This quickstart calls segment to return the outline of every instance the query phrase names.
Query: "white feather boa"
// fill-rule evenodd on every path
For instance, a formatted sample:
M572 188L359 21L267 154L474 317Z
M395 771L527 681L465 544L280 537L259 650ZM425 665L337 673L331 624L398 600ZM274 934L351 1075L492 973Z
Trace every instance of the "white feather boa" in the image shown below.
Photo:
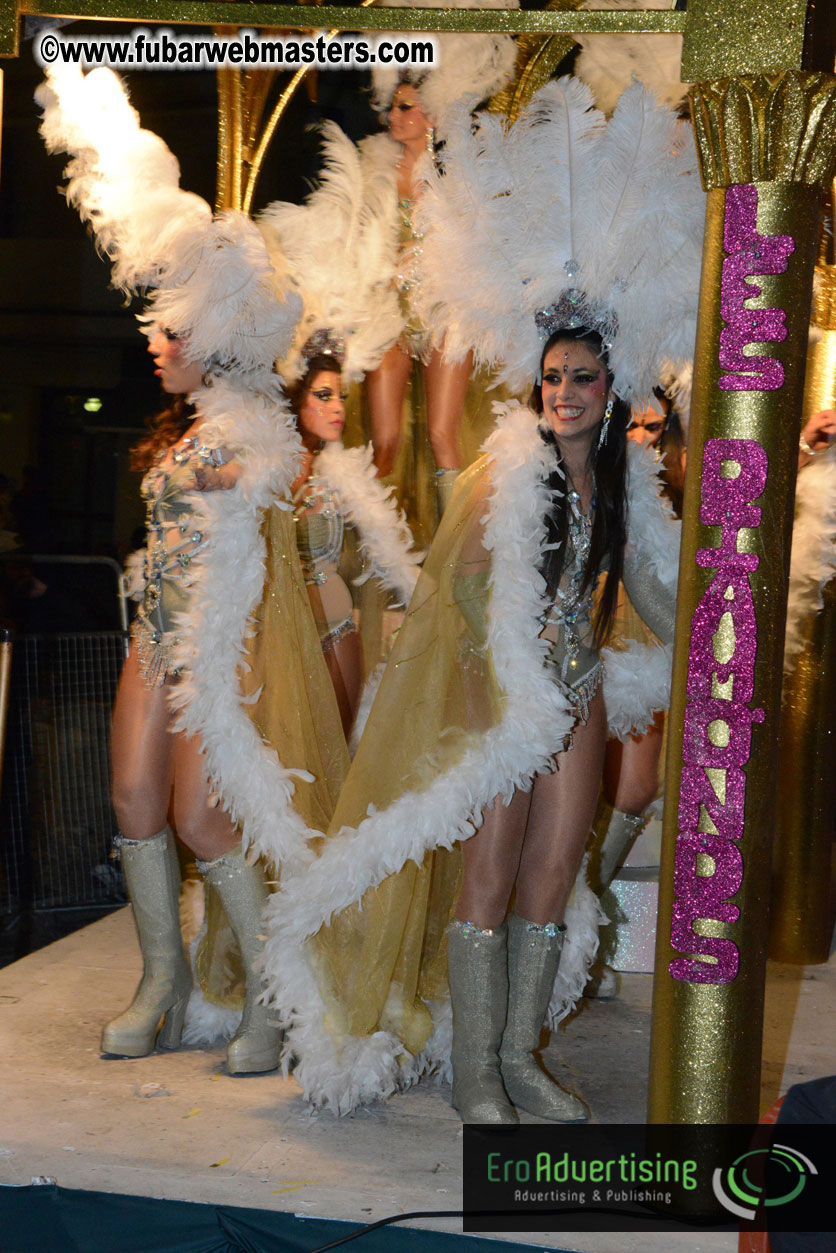
M200 437L211 446L235 447L244 470L234 489L194 494L195 513L209 540L189 570L190 601L188 610L177 617L174 659L184 675L170 691L171 704L178 712L177 729L202 736L210 777L231 817L241 827L244 846L271 865L312 859L307 843L310 833L293 807L294 777L309 777L305 771L281 763L248 717L240 689L240 675L251 617L263 595L265 544L261 529L263 511L286 496L299 468L302 447L277 376L266 373L240 380L226 376L192 398L204 419Z
M604 648L601 655L605 666L604 690L610 736L624 740L631 734L645 731L656 713L669 707L673 645L645 645L630 640L624 648ZM637 552L667 590L675 599L678 573L681 525L675 518L669 503L661 493L660 461L651 449L630 441L628 445L627 505L628 509L628 547Z
M784 674L790 675L804 646L806 628L810 620L823 606L822 591L836 573L836 448L832 448L804 467L798 474L790 569L784 662Z
M277 1007L287 1025L286 1062L296 1056L295 1076L312 1104L341 1114L415 1082L425 1070L444 1070L449 1057L450 1033L447 1016L433 1007L435 1031L421 1057L407 1057L396 1036L382 1030L367 1038L348 1037L338 1043L324 1028L326 1012L305 944L335 914L360 901L365 893L412 860L420 864L429 849L451 846L475 833L475 816L497 796L527 785L535 774L548 769L574 722L574 714L545 667L549 644L539 637L545 583L537 568L544 539L543 519L550 501L546 481L552 454L540 438L532 413L519 405L497 406L501 422L484 447L491 457L492 503L485 521L485 546L492 552L492 595L488 637L494 668L506 701L502 718L460 762L419 793L407 793L382 812L370 812L356 829L344 828L327 842L319 859L301 873L289 872L267 908L268 935L264 960L268 1000ZM597 927L602 916L596 899L580 875L567 917L568 932L562 969L549 1012L553 1022L563 1016L581 991L597 946ZM655 492L647 500L645 466L639 459L630 513L632 520L646 504L654 511Z
M391 487L385 486L376 475L372 460L372 445L347 449L339 441L326 445L314 462L313 473L325 479L337 495L341 511L347 521L356 528L364 554L372 566L371 573L399 597L402 604L408 604L416 584L423 555L412 548L412 536L404 515L398 506Z

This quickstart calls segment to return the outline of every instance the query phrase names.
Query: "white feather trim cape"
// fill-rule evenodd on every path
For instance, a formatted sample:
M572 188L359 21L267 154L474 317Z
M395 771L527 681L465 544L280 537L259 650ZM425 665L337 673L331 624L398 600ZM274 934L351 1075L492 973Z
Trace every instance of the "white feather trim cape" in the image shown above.
M413 1083L427 1070L446 1071L451 1036L446 1006L431 1005L435 1029L422 1055L405 1057L402 1043L390 1031L336 1040L324 1029L325 1008L305 943L337 913L360 901L365 893L411 861L420 864L429 849L450 847L474 833L477 814L498 795L527 784L534 774L549 769L576 717L546 669L547 642L539 638L545 582L537 569L544 540L543 520L550 501L546 481L553 455L541 439L532 413L520 405L499 406L501 423L484 447L490 458L492 490L483 541L492 556L492 592L487 639L496 676L504 695L503 715L454 766L436 777L423 791L406 793L384 810L370 812L356 829L345 828L327 841L319 858L301 874L289 873L268 907L268 937L264 956L268 999L278 1008L288 1028L286 1057L296 1056L295 1075L311 1104L342 1113ZM582 991L597 944L599 905L580 875L567 917L568 936L550 1013L552 1022L565 1015ZM642 515L667 518L659 502L652 460L638 448L630 454L629 513L634 541L644 546L653 524L643 527ZM670 545L665 537L657 537L665 555L646 554L670 575Z

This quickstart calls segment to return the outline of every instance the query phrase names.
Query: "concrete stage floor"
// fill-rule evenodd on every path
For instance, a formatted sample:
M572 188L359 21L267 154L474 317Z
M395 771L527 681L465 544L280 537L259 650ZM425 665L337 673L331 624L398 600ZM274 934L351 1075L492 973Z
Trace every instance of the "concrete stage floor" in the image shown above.
M223 1072L223 1050L159 1053L133 1061L103 1061L97 1045L102 1024L127 1005L142 969L129 910L125 909L0 971L0 1184L28 1184L33 1176L52 1176L64 1187L290 1211L301 1215L369 1222L397 1212L461 1208L461 1124L449 1105L449 1090L430 1082L343 1121L326 1114L311 1120L295 1082L271 1076L233 1079ZM587 1101L597 1122L642 1122L645 1116L650 1019L651 976L624 975L621 997L611 1002L589 1002L558 1034L547 1055L554 1073ZM836 957L828 965L808 968L770 966L761 1097L765 1109L794 1082L836 1072ZM737 1249L737 1236L725 1234L529 1234L499 1237L544 1248L566 1248L602 1253L726 1253ZM423 1220L421 1227L461 1231L458 1220Z

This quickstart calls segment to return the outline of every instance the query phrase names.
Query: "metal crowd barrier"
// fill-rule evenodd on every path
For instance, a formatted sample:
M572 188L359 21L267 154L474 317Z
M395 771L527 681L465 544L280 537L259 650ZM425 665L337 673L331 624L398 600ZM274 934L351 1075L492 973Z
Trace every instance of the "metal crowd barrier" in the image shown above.
M112 706L127 640L127 613L119 564L108 558L33 556L9 553L0 558L0 578L12 571L18 584L27 582L46 601L42 588L54 590L54 612L48 607L14 632L0 635L0 965L125 902L126 897L118 864L109 857L116 826L110 803L109 731ZM73 621L111 629L49 630L51 611L56 628ZM68 602L67 586L73 588L73 603Z

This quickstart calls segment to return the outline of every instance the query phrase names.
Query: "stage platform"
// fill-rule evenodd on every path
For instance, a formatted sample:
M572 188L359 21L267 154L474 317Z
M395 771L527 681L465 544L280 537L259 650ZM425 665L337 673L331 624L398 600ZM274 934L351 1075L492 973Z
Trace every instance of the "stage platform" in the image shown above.
M185 1050L129 1061L102 1061L98 1047L101 1025L127 1005L141 970L130 912L126 908L0 971L0 1184L28 1185L34 1176L52 1176L61 1187L264 1209L367 1223L402 1211L458 1209L461 1205L461 1124L449 1104L449 1089L429 1081L383 1105L340 1121L329 1114L310 1118L295 1083L275 1076L232 1078L224 1073L223 1050ZM547 1056L554 1073L589 1104L595 1122L642 1122L645 1116L650 1025L651 976L625 974L619 999L588 1003L559 1033ZM772 965L768 984L762 1099L764 1110L793 1083L836 1072L836 960L810 969ZM732 1253L738 1237L724 1234L536 1234L499 1237L533 1246L610 1253ZM419 1227L460 1232L460 1220L421 1220Z

